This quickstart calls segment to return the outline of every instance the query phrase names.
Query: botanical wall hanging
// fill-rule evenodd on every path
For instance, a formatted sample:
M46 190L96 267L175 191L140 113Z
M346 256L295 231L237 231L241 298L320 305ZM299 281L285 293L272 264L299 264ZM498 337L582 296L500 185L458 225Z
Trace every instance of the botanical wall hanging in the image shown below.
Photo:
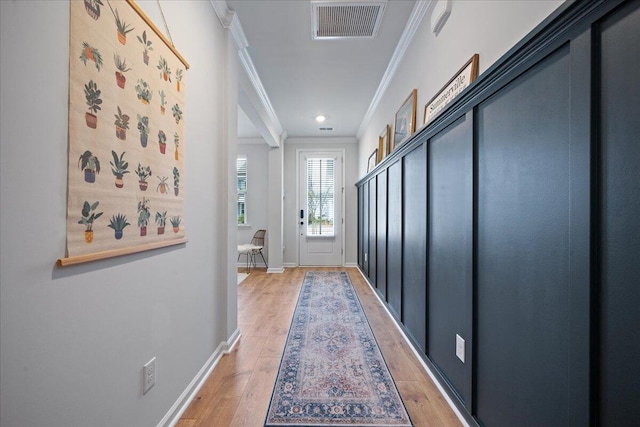
M70 2L69 123L67 229L67 255L57 262L62 266L186 242L184 209L185 109L185 71L189 67L184 59L132 0L84 0ZM173 137L173 146L166 150L167 138ZM165 227L168 219L172 227Z

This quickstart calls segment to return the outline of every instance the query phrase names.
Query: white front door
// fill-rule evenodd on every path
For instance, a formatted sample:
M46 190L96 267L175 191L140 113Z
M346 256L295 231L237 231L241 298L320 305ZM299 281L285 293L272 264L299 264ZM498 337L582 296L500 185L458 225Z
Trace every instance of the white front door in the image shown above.
M298 231L299 237L299 266L343 266L343 250L342 246L343 224L343 151L337 151L299 151L298 158L299 181L298 185L299 191Z

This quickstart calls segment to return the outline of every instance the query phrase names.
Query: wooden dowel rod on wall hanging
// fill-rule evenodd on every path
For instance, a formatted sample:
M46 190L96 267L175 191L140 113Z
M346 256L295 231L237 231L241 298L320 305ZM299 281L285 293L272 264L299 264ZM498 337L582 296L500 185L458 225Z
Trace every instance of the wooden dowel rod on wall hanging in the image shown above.
M84 263L104 259L127 255L139 252L186 243L188 240L186 238L177 240L159 242L145 245L112 250L100 252L84 255L80 255L71 257L61 258L56 261L57 267L62 267Z

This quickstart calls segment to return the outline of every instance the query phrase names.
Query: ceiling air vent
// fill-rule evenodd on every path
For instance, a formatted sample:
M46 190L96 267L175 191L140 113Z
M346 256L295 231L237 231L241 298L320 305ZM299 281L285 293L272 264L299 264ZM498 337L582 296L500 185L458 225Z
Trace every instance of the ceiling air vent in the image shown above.
M367 38L372 38L376 36L380 25L384 10L386 5L386 1L351 2L332 1L311 1L313 28L312 39Z

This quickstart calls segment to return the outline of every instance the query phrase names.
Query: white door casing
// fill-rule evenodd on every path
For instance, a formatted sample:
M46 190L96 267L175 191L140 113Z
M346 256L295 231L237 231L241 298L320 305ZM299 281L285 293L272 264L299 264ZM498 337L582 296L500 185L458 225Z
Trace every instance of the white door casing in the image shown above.
M343 162L344 150L298 150L297 162L298 176L298 210L296 214L298 235L298 266L344 266L344 214L343 210L344 202Z

